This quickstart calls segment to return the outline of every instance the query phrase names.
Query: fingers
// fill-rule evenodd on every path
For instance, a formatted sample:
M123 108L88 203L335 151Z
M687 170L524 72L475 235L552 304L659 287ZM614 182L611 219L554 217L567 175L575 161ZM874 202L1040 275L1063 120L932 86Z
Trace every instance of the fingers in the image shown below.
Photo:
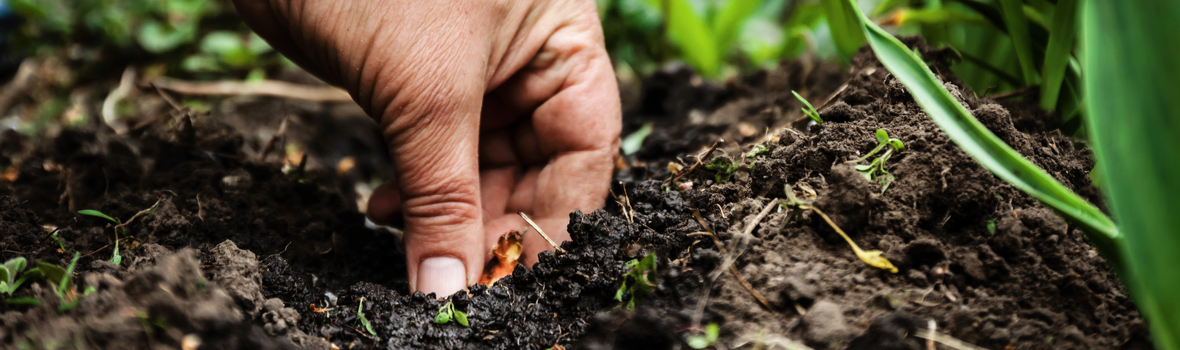
M620 103L613 71L602 44L601 30L595 17L572 22L554 32L542 47L543 64L534 63L502 88L511 93L499 94L502 109L532 109L531 125L519 127L512 141L518 159L537 158L539 152L550 160L540 171L526 173L509 203L509 209L522 206L532 208L531 214L551 238L559 242L569 238L565 230L569 212L576 210L590 211L603 207L617 151L621 120ZM535 261L535 253L550 247L538 234L525 235L525 250L531 252L529 262ZM527 192L530 198L519 198ZM545 57L546 52L556 53Z
M401 209L406 231L405 242L411 288L442 297L463 289L476 281L485 261L484 235L478 160L478 118L483 86L463 72L465 66L449 67L450 74L439 74L438 78L408 81L393 97L381 121L398 176L397 180Z

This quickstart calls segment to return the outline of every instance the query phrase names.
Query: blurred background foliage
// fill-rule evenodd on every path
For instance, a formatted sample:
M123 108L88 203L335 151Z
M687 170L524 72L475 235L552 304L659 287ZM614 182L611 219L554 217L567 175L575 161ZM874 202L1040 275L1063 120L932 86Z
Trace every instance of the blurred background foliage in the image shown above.
M126 66L144 67L148 74L201 80L230 79L260 80L296 68L243 25L229 0L0 0L0 30L6 31L4 55L9 58L8 76L15 70L13 62L26 57L55 57L75 72L75 79L90 80L113 79ZM621 77L643 76L670 62L681 60L707 79L723 79L799 57L845 63L864 42L858 31L848 29L848 18L836 0L596 0L602 20L607 47ZM953 48L959 58L951 69L977 93L1038 102L1047 109L1057 111L1063 121L1062 130L1081 137L1079 67L1075 56L1076 10L1056 11L1071 0L859 0L859 4L872 20L899 35L922 35L931 46Z
M275 71L291 64L247 28L238 18L229 0L3 0L15 18L7 20L15 22L7 35L7 50L12 54L28 57L60 56L66 59L71 67L79 70L83 79L87 73L95 74L94 79L106 76L103 71L118 72L128 65L164 64L161 73L173 76L205 78L235 76L262 79L267 71Z

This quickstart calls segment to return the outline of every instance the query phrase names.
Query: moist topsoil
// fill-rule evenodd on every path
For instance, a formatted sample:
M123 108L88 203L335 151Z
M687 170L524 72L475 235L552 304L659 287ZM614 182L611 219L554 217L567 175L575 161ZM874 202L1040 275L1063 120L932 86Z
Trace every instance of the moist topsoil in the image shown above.
M75 291L61 298L45 280L27 281L12 297L38 298L40 306L0 303L0 342L5 348L240 349L310 348L573 349L688 349L686 339L716 325L721 333L714 348L926 349L929 329L987 349L1149 349L1147 330L1124 288L1079 230L976 164L941 132L867 49L860 51L848 70L801 60L719 84L703 82L686 69L669 67L644 80L640 90L624 90L626 134L650 122L654 129L639 151L622 159L607 209L571 213L564 253L544 252L533 268L520 267L492 287L478 285L449 297L408 292L402 251L396 235L366 228L350 187L331 171L280 170L279 164L254 160L265 143L220 117L161 112L164 120L121 136L99 126L66 129L44 140L23 140L7 134L4 159L20 171L0 192L0 259L19 257L66 266L77 252ZM910 39L956 98L1001 139L1094 204L1101 201L1087 174L1093 165L1091 154L1055 129L1056 118L1025 102L980 98L950 73L946 53ZM856 171L853 161L877 146L877 128L906 144L883 167L896 178L887 188ZM861 249L878 250L898 268L896 274L864 264L829 224L813 211L793 211L778 206L789 183L796 197L824 211ZM120 243L121 264L110 263L116 231L103 219L75 214L79 209L95 209L124 220L160 201L159 209L128 224ZM652 285L624 277L631 269L626 262L656 254L656 271L640 272ZM468 326L434 321L447 299L467 315ZM823 124L808 123L791 91L797 90L819 107ZM716 150L673 184L669 161L690 167L715 143ZM618 293L623 283L647 285ZM67 300L78 300L76 307L58 311ZM617 298L637 301L630 311Z

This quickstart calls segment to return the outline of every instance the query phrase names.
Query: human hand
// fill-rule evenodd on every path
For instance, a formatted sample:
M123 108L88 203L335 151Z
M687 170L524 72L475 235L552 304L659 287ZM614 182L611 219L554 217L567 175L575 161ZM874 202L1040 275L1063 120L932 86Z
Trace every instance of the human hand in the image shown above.
M593 1L377 0L235 0L235 6L251 28L294 62L328 82L344 87L367 113L379 121L398 177L374 190L367 213L377 223L403 216L410 288L444 297L476 282L489 257L489 249L501 234L526 227L515 212L527 212L556 242L567 240L568 213L577 209L588 211L603 207L618 147L621 117L617 87ZM527 234L523 245L529 265L548 244L536 234Z

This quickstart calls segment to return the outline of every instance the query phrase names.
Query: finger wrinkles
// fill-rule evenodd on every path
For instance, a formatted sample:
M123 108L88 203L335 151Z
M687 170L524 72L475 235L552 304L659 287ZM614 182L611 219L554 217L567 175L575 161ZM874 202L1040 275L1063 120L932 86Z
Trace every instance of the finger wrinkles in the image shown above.
M470 185L464 184L445 189L444 192L432 194L413 196L403 202L404 207L403 214L407 224L408 231L417 234L449 233L469 229L471 225L481 224L477 189Z

